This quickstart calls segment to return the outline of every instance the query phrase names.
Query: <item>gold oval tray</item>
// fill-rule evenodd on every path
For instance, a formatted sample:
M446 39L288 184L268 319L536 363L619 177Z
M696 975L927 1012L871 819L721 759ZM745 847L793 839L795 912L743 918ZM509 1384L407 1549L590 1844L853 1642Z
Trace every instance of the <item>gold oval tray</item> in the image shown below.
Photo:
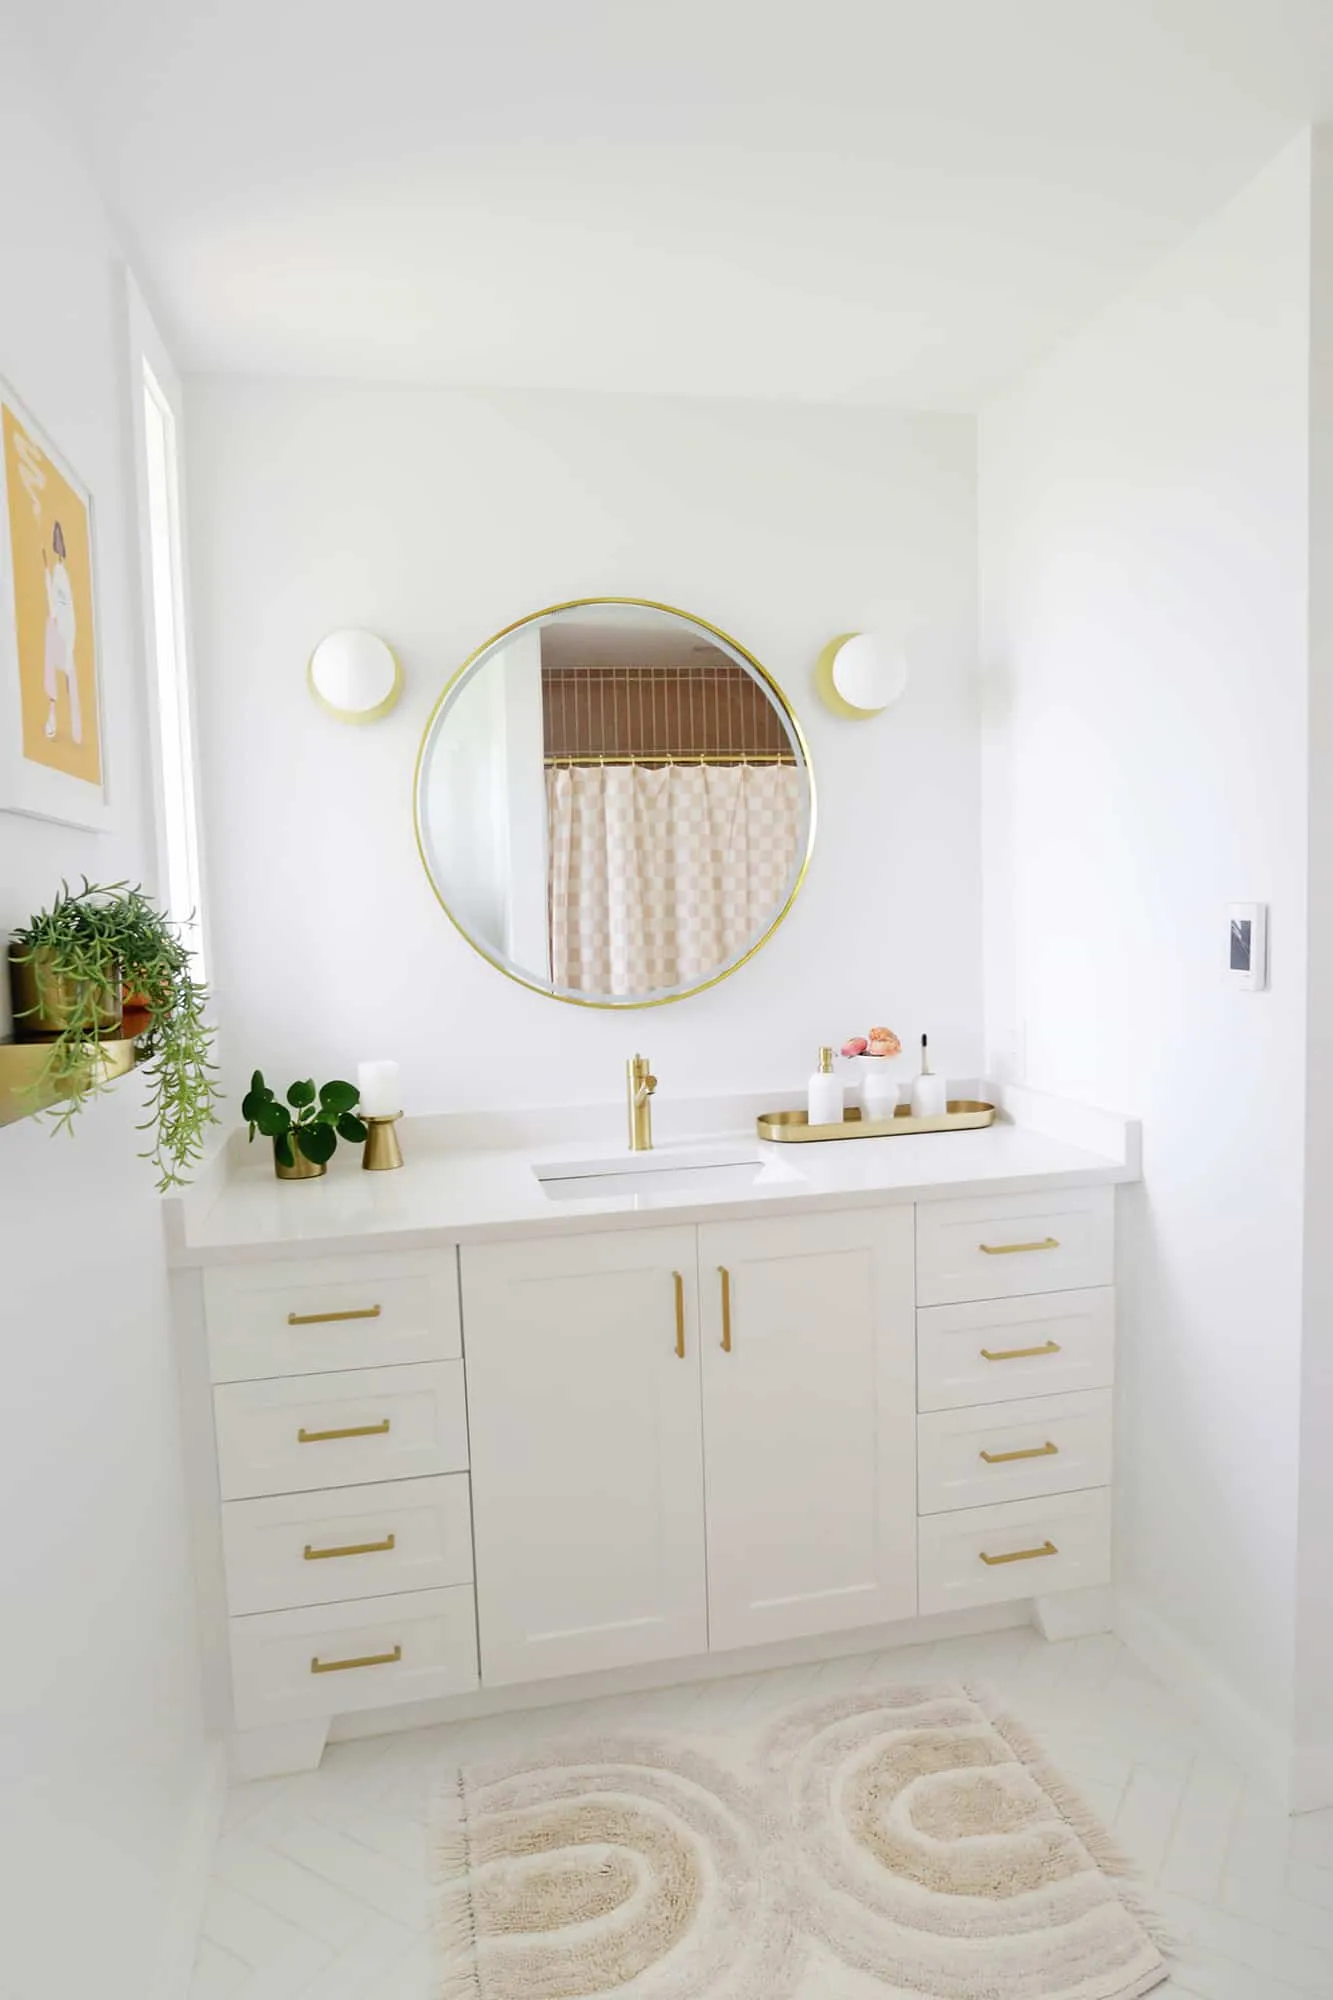
M915 1118L906 1107L900 1107L893 1118L866 1120L858 1107L846 1109L842 1124L810 1125L806 1110L778 1111L760 1115L756 1122L757 1137L777 1143L802 1143L895 1136L982 1128L991 1124L997 1115L995 1105L971 1100L950 1100L944 1116Z

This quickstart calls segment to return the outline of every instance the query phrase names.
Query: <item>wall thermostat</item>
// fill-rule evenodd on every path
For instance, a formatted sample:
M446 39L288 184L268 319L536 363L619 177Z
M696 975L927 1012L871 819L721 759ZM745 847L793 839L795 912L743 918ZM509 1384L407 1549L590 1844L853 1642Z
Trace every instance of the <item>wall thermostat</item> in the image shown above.
M1227 977L1233 986L1246 991L1263 990L1267 985L1267 905L1259 903L1235 903L1228 907Z

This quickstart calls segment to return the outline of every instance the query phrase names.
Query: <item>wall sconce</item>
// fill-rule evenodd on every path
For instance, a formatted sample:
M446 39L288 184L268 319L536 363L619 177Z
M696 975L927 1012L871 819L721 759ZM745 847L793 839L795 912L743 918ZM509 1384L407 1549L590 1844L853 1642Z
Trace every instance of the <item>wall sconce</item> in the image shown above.
M311 695L326 712L342 722L357 724L371 723L388 714L398 700L403 684L402 668L391 648L380 638L365 630L347 629L332 632L318 644L308 663L307 678Z
M868 719L882 712L900 697L908 682L907 662L900 648L874 633L845 633L828 643L820 655L815 672L815 684L828 709L847 719Z

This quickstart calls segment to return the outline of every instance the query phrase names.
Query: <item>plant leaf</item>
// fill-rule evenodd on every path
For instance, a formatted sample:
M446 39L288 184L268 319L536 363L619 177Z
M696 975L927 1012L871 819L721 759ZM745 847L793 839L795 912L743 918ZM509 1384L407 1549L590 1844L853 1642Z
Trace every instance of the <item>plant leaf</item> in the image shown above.
M274 1144L275 1158L282 1166L291 1168L295 1163L292 1140L288 1131L275 1137Z
M305 1157L315 1164L325 1164L337 1148L337 1135L332 1125L320 1121L296 1128L295 1139Z
M353 1111L358 1103L359 1092L356 1086L341 1080L332 1080L322 1087L319 1094L321 1112L330 1116Z
M250 1090L257 1094L272 1094L268 1089L261 1071L257 1068L252 1074Z
M342 1138L351 1143L363 1143L368 1135L366 1125L349 1111L339 1113L337 1120L337 1131Z
M315 1103L316 1089L313 1080L293 1082L286 1095L288 1103L294 1107L303 1107Z
M292 1120L287 1108L273 1100L260 1104L256 1112L254 1121L261 1132L267 1137L276 1138L288 1132L291 1128Z
M259 1109L265 1104L274 1102L273 1094L266 1090L256 1090L252 1088L242 1100L241 1115L245 1120L252 1122L256 1119Z

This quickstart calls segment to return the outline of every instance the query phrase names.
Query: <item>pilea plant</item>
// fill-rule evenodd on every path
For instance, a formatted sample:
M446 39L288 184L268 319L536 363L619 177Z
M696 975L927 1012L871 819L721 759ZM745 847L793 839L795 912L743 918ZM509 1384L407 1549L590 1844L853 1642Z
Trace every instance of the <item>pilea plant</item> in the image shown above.
M294 1146L311 1164L323 1167L335 1152L339 1136L350 1143L365 1142L367 1126L354 1114L358 1099L357 1086L335 1079L317 1088L312 1079L291 1083L283 1104L257 1069L242 1104L242 1114L249 1124L249 1137L252 1143L257 1132L273 1140L276 1161L287 1169L295 1165Z
M209 992L196 975L194 958L175 924L137 884L92 885L85 876L77 892L64 883L53 904L11 935L10 958L15 967L32 968L36 1006L15 1012L17 1032L49 1034L47 1057L33 1091L58 1093L50 1114L57 1129L71 1130L78 1115L107 1082L103 1066L90 1057L89 1044L106 1032L134 1033L148 1080L147 1119L139 1129L153 1133L153 1143L143 1155L157 1168L159 1190L183 1183L201 1156L208 1127L218 1122L213 1104L220 1094L211 1057L215 1030L205 1021ZM120 1030L122 998L137 1011L137 1018Z

